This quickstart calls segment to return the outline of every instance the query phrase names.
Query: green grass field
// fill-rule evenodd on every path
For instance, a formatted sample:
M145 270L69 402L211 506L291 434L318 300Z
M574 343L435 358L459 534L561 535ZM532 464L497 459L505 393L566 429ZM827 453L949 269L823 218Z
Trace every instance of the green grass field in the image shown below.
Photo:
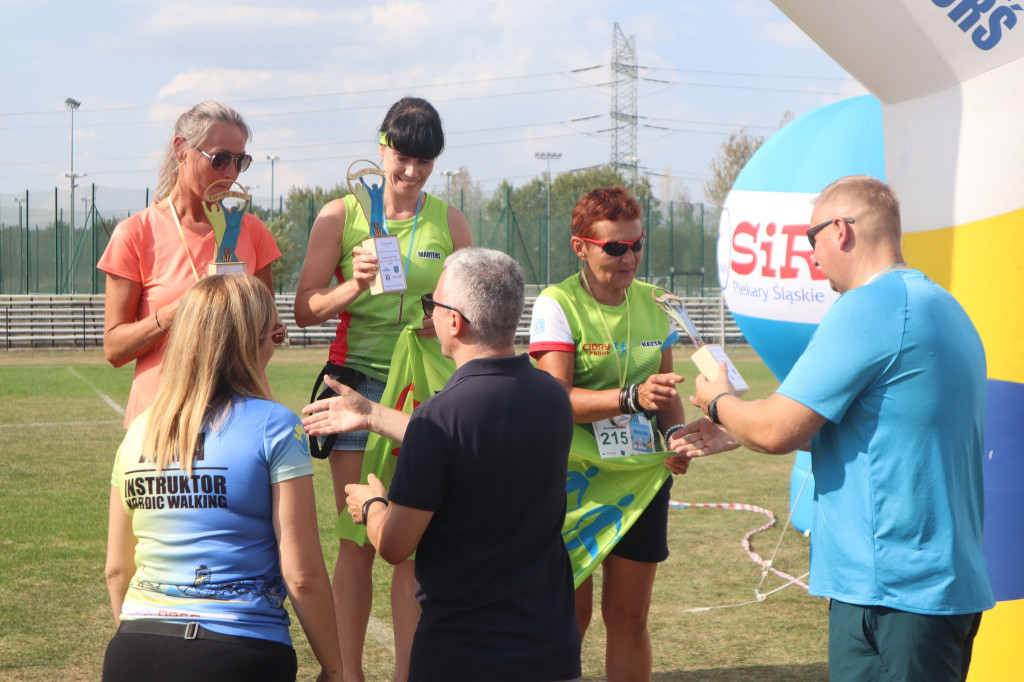
M125 405L132 376L130 367L113 370L98 351L0 353L0 604L0 680L97 680L105 647L114 630L103 576L110 469L123 432L120 416L110 403ZM650 617L655 681L827 680L827 603L792 585L759 603L694 612L694 608L734 605L752 601L762 573L741 548L743 534L765 523L763 515L740 511L689 509L670 512L669 545L673 555L659 569ZM779 520L775 528L754 536L752 546L766 560L773 553L787 515L792 456L770 457L741 450L693 462L688 474L676 478L672 499L683 502L746 503L772 509ZM312 379L325 360L326 349L279 351L267 371L276 398L296 412L307 402ZM327 462L315 461L315 483L325 561L332 570L336 551L333 496ZM809 541L790 527L774 560L777 569L798 576L806 571ZM603 680L604 632L595 604L595 617L583 648L584 680ZM364 666L369 679L390 679L393 663L385 633L367 637ZM737 351L737 365L752 387L749 398L764 397L778 384L751 352ZM377 561L373 618L389 625L388 580L391 568ZM313 679L318 668L295 618L292 631L300 663L299 679ZM696 370L681 356L676 369L688 379L680 389L686 395ZM759 590L764 593L783 583L772 575ZM595 594L600 594L600 570L595 572Z

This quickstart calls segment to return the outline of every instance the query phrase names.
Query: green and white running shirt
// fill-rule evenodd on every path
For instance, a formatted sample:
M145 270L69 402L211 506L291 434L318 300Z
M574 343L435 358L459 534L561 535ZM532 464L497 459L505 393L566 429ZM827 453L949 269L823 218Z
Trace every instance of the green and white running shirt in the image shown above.
M330 347L329 360L336 365L352 367L380 381L386 381L394 347L400 333L408 323L423 318L420 296L434 291L443 269L445 259L454 249L448 226L448 205L442 200L425 193L418 219L388 220L389 234L398 237L407 286L399 320L400 296L397 292L372 295L366 290L339 316L336 338ZM346 213L342 249L342 258L334 273L339 283L352 278L352 250L369 236L369 225L354 196L348 195L344 198Z
M616 307L599 304L583 288L577 273L562 282L544 289L533 306L529 352L532 358L545 351L561 351L574 353L574 386L591 390L605 390L643 381L660 371L662 352L679 338L677 329L652 298L654 286L635 280L626 291L626 301ZM620 382L620 367L624 376Z

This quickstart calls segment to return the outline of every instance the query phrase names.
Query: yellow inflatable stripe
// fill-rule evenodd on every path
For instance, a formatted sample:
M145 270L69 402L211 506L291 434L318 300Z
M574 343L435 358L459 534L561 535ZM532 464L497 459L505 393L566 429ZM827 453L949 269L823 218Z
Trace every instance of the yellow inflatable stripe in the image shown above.
M1024 357L1019 344L1024 335L1024 306L1020 305L1020 297L1024 287L1024 272L1019 245L1024 234L1024 208L1000 216L958 226L904 234L903 240L904 254L911 266L920 269L955 296L962 304L976 326L985 345L989 379L1024 383Z
M1021 671L1020 653L1021 635L1024 630L1024 600L997 602L994 609L983 613L980 630L974 645L971 666L967 682L1003 682L1007 680L1020 679Z

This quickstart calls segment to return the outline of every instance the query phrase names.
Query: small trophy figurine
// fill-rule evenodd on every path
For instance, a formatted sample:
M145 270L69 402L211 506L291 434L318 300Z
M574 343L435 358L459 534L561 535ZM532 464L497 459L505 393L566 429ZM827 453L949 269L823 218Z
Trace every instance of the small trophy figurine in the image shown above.
M238 260L235 252L243 218L252 197L239 183L225 179L214 182L206 189L203 200L203 208L210 223L213 227L216 244L216 254L214 260L208 267L208 274L246 274L245 263ZM225 200L235 200L230 207L225 204Z
M729 383L736 394L741 396L749 390L748 385L720 346L706 344L687 312L681 298L663 289L655 289L652 293L654 299L676 325L689 336L697 349L690 357L702 373L711 380L717 380L720 362L725 362L727 366Z
M385 178L382 170L372 161L361 159L351 163L347 173L348 187L357 200L368 222L370 229L370 237L362 241L362 246L372 252L378 259L378 272L374 281L369 290L372 295L391 292L403 292L406 288L406 280L402 265L400 248L397 236L389 235L385 216L383 195ZM369 175L380 176L380 184L368 184L364 178ZM368 164L358 170L353 170L356 164Z

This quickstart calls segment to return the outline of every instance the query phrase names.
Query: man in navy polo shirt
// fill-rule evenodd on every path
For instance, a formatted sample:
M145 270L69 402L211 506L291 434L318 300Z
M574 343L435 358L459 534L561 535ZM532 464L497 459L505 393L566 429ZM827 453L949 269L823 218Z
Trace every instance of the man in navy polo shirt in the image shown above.
M311 434L367 429L403 442L390 491L372 474L368 485L347 485L349 511L356 523L366 523L369 540L384 559L396 564L416 551L417 598L423 609L413 642L410 680L492 679L550 682L580 679L580 634L575 616L572 570L561 534L566 508L566 471L574 421L566 390L548 374L534 368L526 355L514 355L513 340L524 303L524 276L518 264L504 253L483 249L462 249L450 256L433 295L424 297L425 313L432 317L444 355L453 359L457 368L443 390L408 415L372 402L338 384L339 396L309 405L304 423Z

